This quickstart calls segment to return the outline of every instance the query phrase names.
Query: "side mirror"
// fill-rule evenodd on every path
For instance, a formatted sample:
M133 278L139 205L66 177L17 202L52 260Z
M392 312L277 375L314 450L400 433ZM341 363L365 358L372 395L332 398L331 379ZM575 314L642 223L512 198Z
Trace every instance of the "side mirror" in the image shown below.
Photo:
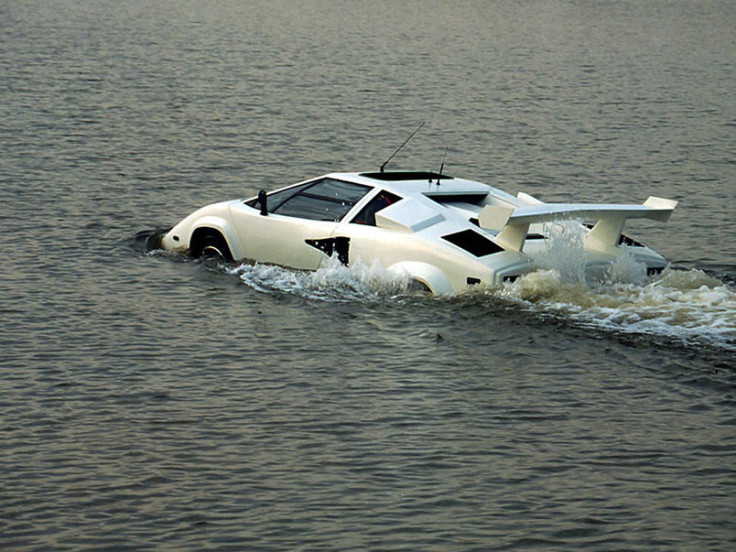
M258 202L260 206L260 213L263 217L268 215L267 202L267 194L265 190L260 190L258 194Z

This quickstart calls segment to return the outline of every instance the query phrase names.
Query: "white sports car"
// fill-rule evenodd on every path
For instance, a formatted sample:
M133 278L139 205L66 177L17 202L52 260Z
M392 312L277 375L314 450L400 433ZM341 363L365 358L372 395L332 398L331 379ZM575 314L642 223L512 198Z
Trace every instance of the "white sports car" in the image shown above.
M514 196L483 183L430 172L384 171L359 173L331 173L268 193L262 190L256 197L215 203L195 211L162 236L161 249L185 252L194 257L214 256L233 261L248 260L304 270L316 270L334 255L345 265L379 262L385 269L404 276L434 294L453 294L475 284L496 285L536 269L553 225L562 219L579 221L586 272L595 273L626 252L652 272L660 271L668 263L660 254L621 234L627 218L646 218L667 222L678 202L650 196L642 205L544 203L525 193Z

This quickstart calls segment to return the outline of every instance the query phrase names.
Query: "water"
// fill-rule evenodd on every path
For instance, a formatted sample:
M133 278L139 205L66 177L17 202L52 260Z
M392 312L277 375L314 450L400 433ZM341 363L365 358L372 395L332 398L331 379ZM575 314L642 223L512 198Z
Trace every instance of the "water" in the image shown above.
M735 226L736 136L736 7L726 2L401 2L161 2L26 2L1 4L0 208L3 224L0 434L0 547L4 550L729 550L736 544ZM421 120L428 125L392 163L393 168L438 169L447 146L446 171L554 201L642 201L651 194L681 201L667 226L639 223L631 232L672 260L674 268L651 280L624 262L599 283L580 282L572 254L515 283L445 299L412 294L377 267L328 267L312 275L259 265L213 266L142 250L136 233L172 224L199 206L337 170L375 170Z

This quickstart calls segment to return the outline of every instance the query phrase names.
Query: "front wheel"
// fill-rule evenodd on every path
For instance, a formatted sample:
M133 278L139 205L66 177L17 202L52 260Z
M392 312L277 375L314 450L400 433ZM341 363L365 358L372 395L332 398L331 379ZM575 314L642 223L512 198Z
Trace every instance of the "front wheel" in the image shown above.
M226 241L219 232L211 230L207 230L195 233L191 241L190 250L190 255L195 258L210 259L226 261L232 261L233 259Z

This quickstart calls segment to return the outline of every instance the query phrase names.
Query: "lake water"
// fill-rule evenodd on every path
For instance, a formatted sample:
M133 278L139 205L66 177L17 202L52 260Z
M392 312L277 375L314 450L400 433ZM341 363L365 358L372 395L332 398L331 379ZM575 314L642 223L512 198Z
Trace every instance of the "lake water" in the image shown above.
M3 246L0 267L0 550L586 550L735 550L736 537L736 3L712 1L405 1L46 2L32 0L0 3L0 206ZM568 276L566 255L550 257L550 267L508 286L444 299L405 294L377 267L327 267L312 275L260 265L217 267L144 250L137 233L172 225L198 207L334 171L375 170L422 120L426 126L390 166L437 171L447 147L446 172L554 201L642 202L650 193L681 202L668 225L633 224L632 232L673 261L661 277L643 281L624 271L616 281L589 287Z

